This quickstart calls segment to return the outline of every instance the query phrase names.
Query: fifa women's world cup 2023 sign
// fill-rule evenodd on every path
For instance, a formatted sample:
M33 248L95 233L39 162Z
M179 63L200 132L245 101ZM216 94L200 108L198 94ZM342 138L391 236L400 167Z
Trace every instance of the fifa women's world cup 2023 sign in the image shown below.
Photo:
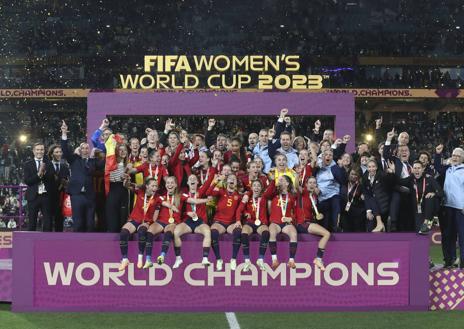
M278 55L274 56L260 55L237 56L215 55L208 56L162 55L148 55L144 57L143 73L129 74L119 74L120 85L124 89L184 89L189 90L198 88L217 89L240 89L255 88L263 90L285 90L289 89L296 90L322 89L324 76L299 74L301 68L299 55ZM137 64L138 70L142 68Z

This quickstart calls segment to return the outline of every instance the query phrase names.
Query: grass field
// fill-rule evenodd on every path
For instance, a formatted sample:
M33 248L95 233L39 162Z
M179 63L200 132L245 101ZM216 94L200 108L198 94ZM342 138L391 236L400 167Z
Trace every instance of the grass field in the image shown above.
M251 328L262 329L287 328L291 329L306 328L329 329L337 328L342 329L359 328L380 329L385 328L392 329L411 328L444 329L464 329L464 311L432 311L427 312L367 312L345 313L338 312L322 313L237 313L236 318L241 329ZM157 328L168 329L172 328L191 329L210 329L230 328L225 313L86 313L12 313L10 304L0 304L0 329L38 329L43 328L72 329L83 328L87 329L100 328L129 328L133 329L144 328ZM432 259L435 263L442 263L440 246L433 246L430 251Z

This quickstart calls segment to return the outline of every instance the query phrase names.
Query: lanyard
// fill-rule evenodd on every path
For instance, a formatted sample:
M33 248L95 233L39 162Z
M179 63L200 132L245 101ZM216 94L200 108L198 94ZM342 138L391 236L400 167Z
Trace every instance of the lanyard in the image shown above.
M426 183L425 180L425 176L423 179L423 183L422 196L419 202L419 193L418 188L416 182L415 182L414 186L416 193L416 201L418 205L422 204L423 199L425 194L425 187Z
M167 201L167 202L173 204L173 200L174 196L171 196L171 201L169 198L169 194L166 195ZM170 207L169 210L170 218L174 217L173 216L173 211Z
M319 216L319 211L318 211L316 203L311 193L310 192L309 196L312 206L315 212L317 217Z
M355 187L352 198L351 199L349 202L352 203L355 197L357 189L358 189L359 184L356 184ZM353 185L351 188L348 188L348 192L347 197L349 200L349 195L353 189Z
M306 164L304 167L302 178L300 182L300 186L303 186L304 184L305 179L306 175Z
M256 199L253 197L252 196L253 208L255 211L256 216L255 216L258 221L260 217L259 218L260 211L260 207L261 197L257 198L257 202Z
M144 197L144 201L143 205L144 215L146 215L148 208L148 206L153 198L153 194L148 201L147 203L147 194L145 193Z
M159 167L157 164L156 168L154 176L153 176L152 167L151 163L149 163L149 177L153 177L154 177L156 181L158 178Z
M207 168L205 177L203 177L203 170L200 170L200 179L202 184L204 184L205 181L208 180L209 172L209 168L208 170Z
M196 204L192 203L191 204L192 212L196 212ZM196 192L194 193L193 194L189 192L190 197L194 198L195 200L196 198Z
M279 195L280 203L280 207L282 212L282 216L285 217L286 215L287 208L289 199L288 194L286 196L285 204L282 197L282 194Z

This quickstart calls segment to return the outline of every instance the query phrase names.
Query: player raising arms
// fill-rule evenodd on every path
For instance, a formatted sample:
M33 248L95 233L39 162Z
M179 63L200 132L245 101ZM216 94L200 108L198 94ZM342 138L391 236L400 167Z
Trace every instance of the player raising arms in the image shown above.
M220 254L219 241L219 236L225 233L233 234L233 252L230 267L232 270L236 270L236 259L241 243L241 222L236 220L236 211L239 205L241 197L237 191L237 177L232 174L228 175L224 187L225 176L221 175L218 182L210 187L207 194L218 198L217 202L216 211L214 218L214 222L211 226L211 231L212 247L217 261L216 264L216 270L221 271L223 266L223 261Z
M210 228L207 223L206 205L203 203L198 204L186 202L185 212L182 215L183 222L177 225L174 231L174 247L176 251L176 261L172 268L177 268L184 262L180 256L182 243L181 236L187 233L199 233L203 235L203 255L202 264L206 266L210 265L208 258L211 245L211 233ZM187 182L189 189L188 193L183 195L184 197L196 199L204 198L214 178L216 170L214 168L210 168L208 173L209 177L199 189L198 188L199 181L196 175L190 175Z
M299 194L297 202L297 233L308 233L320 236L322 236L318 244L318 248L316 257L313 262L317 267L324 271L325 269L322 258L328 241L330 237L330 232L316 222L320 220L324 217L319 211L317 207L317 197L318 191L316 178L312 176L307 179L305 190Z
M156 180L152 178L148 178L145 183L143 188L135 190L137 196L135 204L128 221L122 228L120 234L120 247L122 256L122 260L118 271L124 271L129 264L128 256L128 243L130 235L135 233L137 230L138 236L138 240L139 250L137 266L138 268L142 268L143 264L143 256L146 246L147 231L149 226L153 223L153 219L158 206L158 199L155 194L158 188ZM147 261L150 259L149 254L147 254Z
M133 169L131 169L130 173L136 172L143 173L144 178L150 177L155 179L160 187L164 184L164 179L169 176L167 170L161 163L161 156L159 150L153 150L149 155L149 162L144 163L138 166Z
M270 213L270 224L269 228L270 234L269 246L272 258L272 268L275 269L280 265L277 258L277 245L276 238L277 234L281 232L287 235L290 239L290 257L287 265L291 268L296 268L294 257L295 257L297 249L297 232L293 222L296 217L296 199L294 195L295 191L294 186L290 177L286 175L279 176L277 188L276 186L275 179L272 173L270 173L270 178L271 182L263 195L264 198L271 200Z
M236 213L236 218L238 222L241 218L243 214L245 218L245 222L242 228L241 241L242 241L243 251L245 261L244 272L249 271L251 263L249 252L249 234L256 233L260 235L259 257L256 263L261 270L265 270L264 263L264 257L268 244L270 235L269 233L267 211L267 200L261 196L265 188L261 180L254 180L251 184L251 192L247 192L242 198L242 201Z

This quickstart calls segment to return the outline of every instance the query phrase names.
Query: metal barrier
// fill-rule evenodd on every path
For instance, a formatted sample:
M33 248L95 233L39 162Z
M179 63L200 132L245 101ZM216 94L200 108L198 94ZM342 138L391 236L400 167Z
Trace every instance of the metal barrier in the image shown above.
M27 216L27 212L26 201L24 197L25 191L28 187L25 185L0 185L0 230L21 230L26 229L25 221ZM14 221L16 225L12 227L12 221Z

